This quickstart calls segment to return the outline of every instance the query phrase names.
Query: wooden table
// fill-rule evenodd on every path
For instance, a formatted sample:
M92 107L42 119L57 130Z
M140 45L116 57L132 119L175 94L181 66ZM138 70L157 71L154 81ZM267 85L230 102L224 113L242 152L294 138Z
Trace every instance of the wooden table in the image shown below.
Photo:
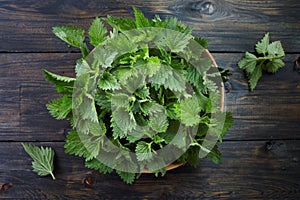
M0 184L9 183L14 184L6 192L0 191L0 198L51 199L197 199L205 198L223 199L247 199L251 198L272 199L300 199L300 74L295 70L293 61L299 57L300 49L300 0L250 0L191 0L139 1L109 0L46 0L42 1L26 0L0 0L0 166ZM51 33L51 27L59 25L75 25L87 29L94 16L104 17L108 15L132 17L131 5L141 8L148 18L158 14L163 18L167 16L176 16L185 23L194 27L194 35L206 37L211 41L209 48L219 66L229 69L232 73L224 107L233 114L234 123L221 146L224 162L219 166L206 159L196 168L185 166L171 171L164 177L155 178L152 174L145 174L132 185L125 185L116 174L103 175L85 168L82 159L64 153L64 139L69 126L66 121L57 121L48 114L45 104L56 96L54 89L44 78L42 69L46 69L62 75L73 75L75 60L81 56L76 49L70 48ZM245 51L253 52L255 44L266 32L270 32L271 40L281 40L287 55L285 59L286 66L274 75L264 74L255 91L249 92L247 82L243 72L236 66ZM21 146L21 142L53 147L56 153L55 166L55 173L57 180L53 181L50 177L39 177L32 171L31 160ZM85 187L80 181L90 172L96 181L91 187Z

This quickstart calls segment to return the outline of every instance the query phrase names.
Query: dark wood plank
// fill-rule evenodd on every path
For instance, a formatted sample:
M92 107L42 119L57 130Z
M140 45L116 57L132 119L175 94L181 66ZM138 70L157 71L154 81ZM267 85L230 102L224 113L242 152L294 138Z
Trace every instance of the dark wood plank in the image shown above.
M8 136L12 133L16 133L20 131L20 90L19 86L18 81L4 81L1 76L0 79L0 129L0 133L1 141L5 136L6 140L12 139Z
M271 33L272 39L277 40L281 40L287 52L300 52L300 26L299 22L300 4L299 0L290 0L284 1L276 0L266 1L256 0L250 1L238 0L207 0L195 1L191 0L185 1L180 0L152 1L135 1L129 4L123 0L116 2L112 0L103 1L62 0L36 1L32 0L24 1L10 0L12 1L0 0L0 26L5 28L1 29L0 40L0 52L42 52L53 51L51 52L72 51L76 49L68 49L65 44L55 37L51 32L52 26L71 24L87 29L93 18L96 16L104 17L108 15L112 15L120 17L132 17L132 11L131 6L135 5L143 10L147 17L153 17L156 13L163 17L170 16L174 16L191 26L195 28L194 34L206 37L211 41L211 50L216 51L251 51L255 43L267 32Z
M46 81L43 74L43 68L62 75L74 76L74 62L81 56L78 54L43 53L37 54L22 54L0 54L0 64L1 80L0 89L1 95L0 99L2 104L0 117L1 121L0 134L2 141L15 140L53 141L64 140L64 131L70 127L66 121L58 121L52 118L45 108L45 104L57 96L55 91L51 84ZM261 79L255 91L249 93L248 88L247 80L242 71L238 68L236 64L242 56L242 54L225 53L226 54L215 53L213 55L220 66L229 69L233 75L231 76L230 81L232 89L226 95L226 101L225 105L227 110L233 113L234 120L234 124L225 139L241 140L264 139L299 139L300 119L299 111L300 101L300 74L293 70L293 61L297 54L286 55L286 66L274 75L265 74Z
M68 76L74 76L74 69L75 61L79 58L79 54L50 54L33 54L0 54L0 101L1 105L0 110L0 141L18 141L22 140L39 141L45 141L49 140L54 141L64 140L64 133L69 126L67 121L58 121L51 117L45 106L46 103L58 96L55 91L52 85L45 80L43 73L44 69Z
M223 163L220 165L215 165L210 160L205 160L196 168L184 166L168 172L166 176L157 178L150 174L144 174L132 185L127 185L122 182L117 175L103 175L85 168L81 159L67 155L63 151L63 143L34 143L38 145L50 146L54 148L56 152L55 169L56 180L54 181L49 177L40 177L31 171L31 160L26 154L22 148L20 143L8 143L2 142L0 146L0 152L3 152L0 158L0 179L1 183L11 182L14 185L5 193L0 193L0 198L7 198L16 199L20 198L55 199L86 199L90 198L105 199L179 199L223 198L250 199L256 198L265 199L296 199L300 198L300 178L299 174L300 160L300 149L299 140L293 141L271 141L243 142L239 141L231 142L224 142L221 146L221 150L223 154ZM82 185L81 180L89 172L95 179L95 183L89 188Z
M260 80L256 88L253 92L249 92L247 80L243 71L238 68L237 64L244 54L219 54L215 53L213 55L220 67L229 69L232 74L229 81L230 92L226 93L226 98L225 106L228 111L232 112L234 120L234 124L225 138L228 139L254 140L259 139L299 139L300 122L300 115L299 111L300 105L300 74L294 70L294 65L293 60L299 56L295 54L286 55L285 60L286 66L274 74L264 74Z

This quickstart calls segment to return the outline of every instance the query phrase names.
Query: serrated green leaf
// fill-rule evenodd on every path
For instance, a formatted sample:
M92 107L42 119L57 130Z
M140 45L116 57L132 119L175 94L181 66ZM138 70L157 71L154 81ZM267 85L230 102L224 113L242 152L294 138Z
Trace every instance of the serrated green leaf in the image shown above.
M151 107L151 110L149 114L149 125L154 131L159 133L164 132L168 129L169 123L167 117L165 113L165 111L164 107L158 104L156 104Z
M97 105L101 107L100 108L104 110L109 112L110 110L111 112L111 96L112 94L108 92L101 90L98 89L95 95L94 99Z
M70 45L79 48L81 48L83 45L85 37L84 36L85 31L82 29L78 28L74 26L55 26L57 27L53 27L52 31L56 36Z
M207 156L216 164L220 164L221 162L221 152L219 150L217 145L215 145L215 146L210 152Z
M72 98L68 96L64 96L53 100L46 105L46 106L48 110L52 116L59 120L62 119L66 119L69 114L71 113L72 109Z
M247 73L252 73L255 69L257 61L256 62L257 57L253 54L248 52L246 52L244 58L238 62L238 66L242 69L246 70Z
M204 48L207 49L207 48L209 44L209 40L201 37L197 37L193 38L193 39Z
M89 36L90 42L94 47L98 46L106 40L106 34L107 30L106 28L98 17L96 17L93 21L89 29Z
M142 99L147 99L149 97L150 93L149 88L145 86L144 87L138 88L134 93L136 96Z
M58 93L71 95L73 91L73 87L75 80L76 79L64 76L61 76L50 72L46 70L44 70L45 77L49 82L53 84Z
M125 172L117 170L116 171L117 173L124 182L128 184L132 184L134 181L136 177L136 174L134 173Z
M84 157L87 161L97 157L98 153L99 155L101 140L102 140L102 136L98 137L82 134L79 135L77 131L73 130L68 133L68 134L66 138L66 144L64 145L65 151L65 152L69 154L78 156L80 157Z
M276 42L272 42L268 47L267 50L269 55L276 56L284 57L285 55L285 54L280 41L274 41Z
M116 93L111 96L111 103L114 107L119 108L128 108L129 106L130 97L127 94L123 93Z
M53 149L49 147L38 147L33 145L21 143L24 149L30 156L33 160L32 165L34 173L35 172L40 176L52 175L53 180L55 180L55 177L53 173L54 167L54 154L55 154Z
M200 122L200 112L202 109L200 106L199 101L196 96L188 98L187 98L181 101L179 105L181 105L177 109L176 111L177 113L180 117L181 122L187 126L191 126L196 125Z
M261 78L262 74L262 69L260 67L256 67L252 73L248 75L249 79L250 89L252 92L255 88L259 79Z
M127 132L123 131L119 126L119 124L118 126L114 120L112 120L111 125L111 126L113 129L113 138L115 139L119 138L121 139L127 136Z
M113 169L103 164L96 158L93 159L85 162L85 166L90 169L98 170L100 173L107 174L111 173L113 170Z
M136 20L135 23L137 28L151 27L149 26L151 26L151 22L147 19L141 11L142 10L140 10L133 6L134 13L135 19Z
M151 143L143 142L145 141L141 141L137 143L135 151L136 153L137 159L140 161L151 160L153 156L152 148L151 147Z
M228 131L228 130L231 126L233 124L232 113L228 112L226 112L225 121L223 126L222 133L220 138L222 139Z
M99 65L100 70L105 69L111 67L111 66L115 59L118 54L118 52L112 49L113 50L109 50L102 48L97 48L92 51L92 56L93 54L95 66Z
M257 53L262 54L266 55L265 54L267 53L269 44L269 33L266 33L264 37L261 40L261 41L256 44L256 49Z
M115 90L120 88L120 86L118 82L118 81L115 76L110 73L105 71L106 72L103 72L100 76L99 80L98 81L98 86L100 89L107 90Z
M186 81L184 76L180 71L180 70L173 69L169 66L165 65L162 65L159 69L157 73L150 78L150 82L153 84L162 85L166 88L168 88L172 91L176 92L177 91L181 92L185 91L186 87Z
M112 120L114 120L117 126L126 133L132 131L136 126L136 122L133 116L133 114L128 111L126 110L128 109L122 108L121 107L113 110L112 115Z
M285 63L280 59L276 59L272 60L271 62L269 62L265 65L266 67L266 71L270 73L274 73L278 71L281 68L285 66Z
M120 31L123 31L135 29L136 27L134 20L130 18L120 18L112 16L107 16L107 18L102 19L107 22L110 26Z
M188 45L191 38L190 39L190 35L187 35L180 32L175 31L168 29L163 29L158 36L158 38L156 42L157 44L157 46L168 49L172 52L177 53L182 52L187 45Z

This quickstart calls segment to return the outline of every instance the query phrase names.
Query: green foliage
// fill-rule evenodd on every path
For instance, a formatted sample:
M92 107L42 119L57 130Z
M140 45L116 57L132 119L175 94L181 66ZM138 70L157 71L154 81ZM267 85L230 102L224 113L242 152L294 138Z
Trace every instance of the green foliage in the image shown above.
M64 96L53 100L46 105L46 106L48 110L52 116L59 120L64 119L66 119L71 112L72 110L72 98L68 96Z
M253 91L262 75L262 71L265 71L270 73L274 73L276 72L285 65L283 61L282 60L285 56L285 54L280 41L277 41L270 43L269 38L269 33L266 33L264 37L256 44L256 55L248 52L246 52L243 59L239 61L238 66L245 71L248 77L250 86L250 90Z
M46 70L44 70L45 77L49 82L53 84L56 89L58 93L64 94L71 95L73 91L73 87L75 80L75 78L72 78L58 75L50 72Z
M78 60L75 68L76 78L62 76L45 71L45 78L53 84L58 92L65 95L46 104L49 111L56 119L69 119L72 123L72 129L66 137L65 152L85 159L85 167L104 173L111 173L114 169L124 182L131 184L139 176L129 170L146 169L152 171L157 176L160 172L163 176L166 171L164 164L168 162L159 155L160 150L170 144L179 152L184 153L177 162L188 163L196 167L200 161L199 153L208 129L218 136L220 142L232 123L231 115L221 112L220 118L212 117L220 112L213 104L218 101L219 95L217 85L211 80L219 73L211 74L212 61L200 55L208 45L208 41L202 37L191 38L192 29L188 27L175 18L167 18L163 20L157 16L150 21L139 9L133 7L134 19L109 16L105 19L95 18L92 22L88 32L89 41L95 48L90 52L85 41L84 30L71 26L53 27L54 34L67 43L80 49L82 53L82 59ZM207 151L209 157L216 163L221 156L216 148ZM261 51L281 53L275 50L279 44L274 45ZM112 31L108 34L102 20L112 27ZM193 52L193 47L198 47L197 52ZM194 62L201 67L193 67ZM153 26L159 29L148 29ZM224 124L221 118L226 119ZM219 67L220 72L225 71ZM196 131L193 136L191 131ZM180 148L187 147L184 151ZM143 163L139 166L136 162Z
M51 175L51 176L55 181L55 177L53 173L54 167L54 154L55 156L54 150L49 147L38 147L33 145L21 143L24 149L33 160L32 163L33 171L37 173L40 176L44 176Z
M106 40L106 34L107 30L103 23L101 21L97 16L93 21L89 29L89 36L90 42L93 46L97 47L98 46L103 42Z

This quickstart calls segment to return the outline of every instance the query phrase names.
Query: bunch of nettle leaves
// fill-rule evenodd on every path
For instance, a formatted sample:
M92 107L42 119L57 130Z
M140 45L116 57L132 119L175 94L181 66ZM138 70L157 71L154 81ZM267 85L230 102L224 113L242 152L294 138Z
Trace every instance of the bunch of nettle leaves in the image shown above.
M175 163L183 164L188 163L193 166L197 166L201 158L199 155L202 151L217 164L221 158L217 145L222 139L232 122L230 113L223 112L219 107L221 94L219 85L212 80L219 74L224 81L228 72L214 66L205 49L207 44L205 39L191 37L192 29L186 26L174 18L160 19L157 15L153 20L148 20L139 9L134 8L135 19L109 16L103 20L111 26L113 30L109 33L100 19L96 18L92 23L88 33L90 44L95 47L91 52L85 42L84 30L73 26L61 26L53 28L53 33L71 46L78 47L82 53L82 59L78 60L75 68L76 78L61 76L45 70L46 79L54 85L58 93L64 95L47 104L48 111L57 119L68 119L71 123L72 129L66 137L65 152L76 156L85 157L85 167L98 170L102 173L111 173L114 169L126 183L131 183L143 172L149 172L165 174L167 164L172 161L172 153L180 156L173 156ZM194 57L191 47L192 41L203 47ZM216 139L214 143L207 146L203 144L209 134L214 135ZM167 146L171 146L167 155L159 152ZM191 62L200 64L200 69L195 68ZM153 46L145 45L154 40Z

